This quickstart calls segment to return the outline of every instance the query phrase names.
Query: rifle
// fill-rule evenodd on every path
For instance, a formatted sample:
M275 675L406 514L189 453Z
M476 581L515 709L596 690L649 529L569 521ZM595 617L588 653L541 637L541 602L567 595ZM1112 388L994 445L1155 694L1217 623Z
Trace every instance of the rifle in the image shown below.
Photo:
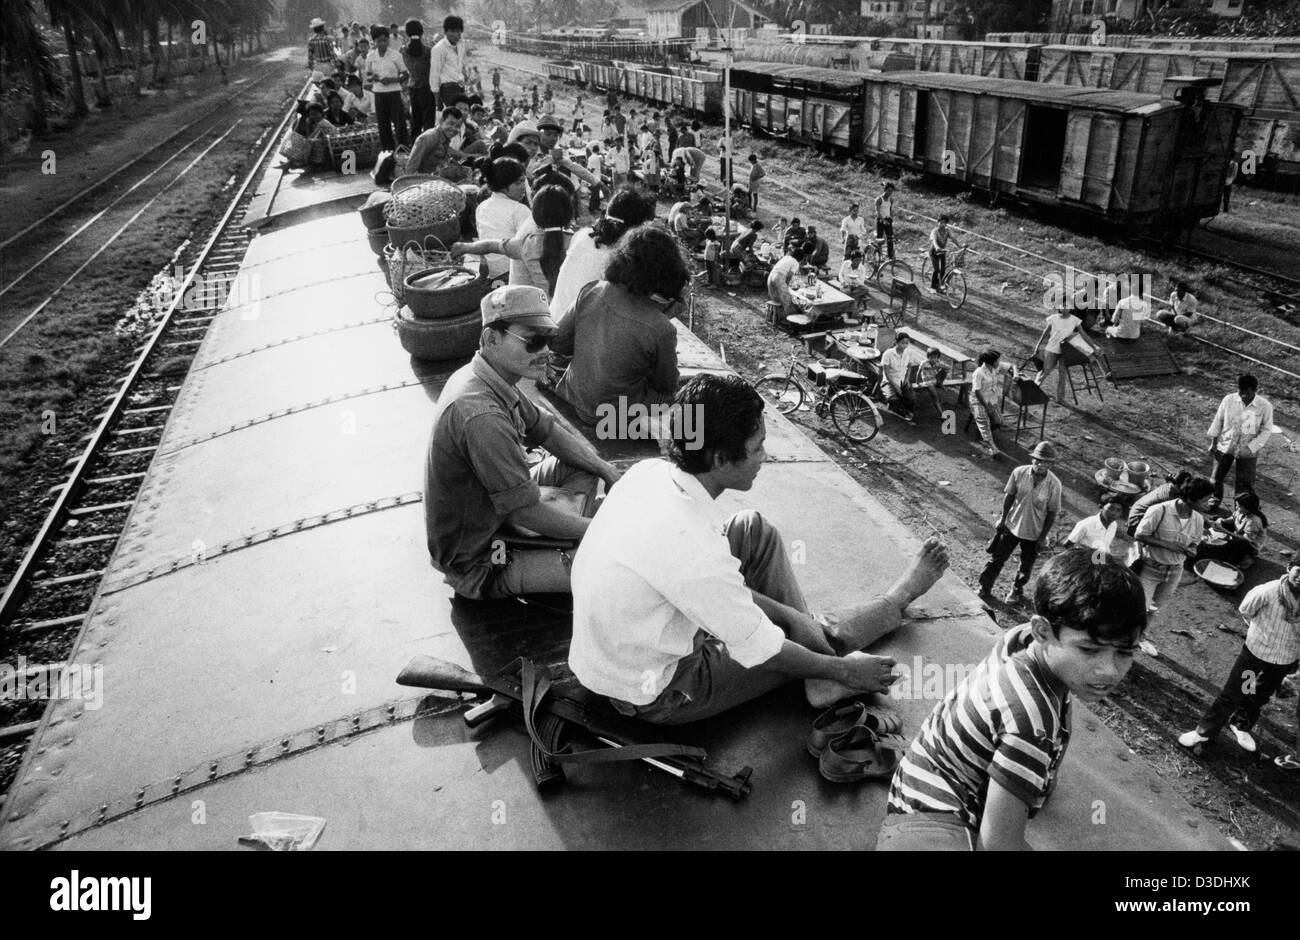
M504 712L521 713L530 738L533 773L539 788L549 788L565 780L562 764L640 760L683 781L712 792L722 792L737 801L750 793L752 769L747 766L731 776L706 765L704 749L678 743L643 743L638 732L644 727L612 711L601 699L581 689L564 693L552 691L549 671L530 660L518 658L497 675L482 677L450 662L425 655L414 656L396 678L399 685L468 693L488 699L466 711L464 720L471 729ZM561 744L567 732L574 725L585 729L607 748L567 751Z

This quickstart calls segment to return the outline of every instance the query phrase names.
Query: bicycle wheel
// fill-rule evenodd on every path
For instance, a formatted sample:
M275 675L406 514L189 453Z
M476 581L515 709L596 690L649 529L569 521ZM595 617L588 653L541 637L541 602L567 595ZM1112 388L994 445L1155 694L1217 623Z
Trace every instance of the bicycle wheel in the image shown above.
M779 414L788 414L797 410L804 403L805 395L803 387L792 376L784 374L770 374L758 380L754 385L756 390Z
M830 402L831 419L835 427L850 440L860 443L870 442L876 435L884 421L875 405L865 394L855 390L846 390L835 395Z
M966 279L963 272L959 270L954 270L949 275L945 283L946 290L945 298L950 308L955 310L961 307L966 299L967 291Z
M913 282L914 276L912 269L906 262L895 259L886 259L876 271L875 276L876 284L888 287L895 280L906 282Z

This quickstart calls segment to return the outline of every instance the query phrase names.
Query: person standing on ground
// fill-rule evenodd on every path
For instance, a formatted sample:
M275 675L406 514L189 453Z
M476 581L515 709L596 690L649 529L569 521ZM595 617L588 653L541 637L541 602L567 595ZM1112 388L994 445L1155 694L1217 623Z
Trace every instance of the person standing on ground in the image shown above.
M1057 400L1063 402L1065 397L1068 374L1068 368L1063 360L1062 345L1079 332L1083 322L1067 308L1062 307L1053 311L1046 319L1046 333L1043 350L1043 367L1036 381L1040 388L1044 386L1048 377L1054 369L1059 369L1057 385Z
M411 19L404 25L409 41L401 53L404 65L410 77L409 88L411 109L410 122L410 138L414 141L424 130L434 128L437 123L437 108L430 86L430 50L422 44L424 28L419 19Z
M366 71L375 102L375 113L383 149L392 150L399 144L404 145L408 144L407 128L404 117L401 89L408 76L400 55L389 46L390 36L388 29L380 27L375 34L375 49L370 52L366 60Z
M1258 382L1255 376L1241 373L1238 382L1238 392L1224 397L1220 403L1213 420L1206 433L1211 440L1209 452L1214 462L1212 508L1217 508L1223 498L1224 486L1229 470L1235 462L1237 466L1234 485L1235 492L1254 489L1258 457L1271 436L1273 425L1273 409L1268 401L1257 394Z
M1004 490L1005 497L999 522L987 550L991 557L979 578L979 593L982 598L992 596L994 586L1006 562L1018 547L1020 553L1020 565L1013 586L1004 599L1008 605L1025 601L1023 590L1029 579L1035 561L1060 512L1062 495L1061 481L1049 468L1059 459L1056 447L1048 441L1040 441L1030 453L1031 464L1013 469Z
M1195 556L1204 531L1205 522L1202 513L1206 511L1213 488L1209 480L1195 475L1178 488L1175 499L1149 507L1135 533L1134 560L1147 593L1149 615L1153 616L1174 596L1181 581L1186 560Z
M443 22L444 37L432 48L429 71L429 82L431 87L437 87L438 107L442 108L453 105L465 96L464 86L467 79L466 47L462 42L464 27L463 18L453 15L445 18Z
M843 255L847 259L856 248L860 247L861 243L865 236L865 220L858 215L859 204L855 202L850 204L847 215L842 219L840 228L841 244Z
M1077 547L1091 549L1095 552L1099 551L1106 557L1101 560L1109 560L1112 543L1117 531L1119 521L1124 515L1124 505L1115 493L1106 493L1100 500L1098 513L1079 520L1065 541L1065 548Z
M885 238L885 245L888 257L893 260L894 256L892 208L895 184L891 181L885 181L882 186L882 191L876 198L874 203L875 215L876 239Z
M758 160L757 155L751 153L748 158L751 166L749 174L749 184L748 188L751 212L757 212L758 206L761 179L766 175Z
M987 456L999 459L1001 454L997 447L993 432L995 428L1001 427L1001 402L1002 380L998 367L1001 355L997 350L987 349L979 356L977 368L972 376L971 403L972 417L985 444Z
M1257 746L1251 731L1263 708L1281 685L1283 678L1295 671L1300 660L1300 558L1293 558L1282 578L1255 587L1247 595L1238 610L1248 625L1247 636L1221 692L1194 729L1178 737L1180 745L1191 748L1214 740L1226 723L1239 744L1246 752L1256 752ZM1285 769L1297 769L1278 758L1277 765Z
M494 67L492 71L492 82L494 95L501 92L501 77L499 67Z

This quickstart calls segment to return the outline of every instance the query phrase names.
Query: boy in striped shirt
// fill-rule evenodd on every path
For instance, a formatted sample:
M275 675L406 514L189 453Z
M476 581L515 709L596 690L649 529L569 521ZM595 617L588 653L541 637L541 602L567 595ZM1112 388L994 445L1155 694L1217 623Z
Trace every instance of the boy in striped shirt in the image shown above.
M1088 550L1074 550L1054 557L1043 569L1034 586L1035 613L1030 622L1007 631L984 662L933 710L893 776L885 819L878 840L877 850L1026 850L1025 826L1050 797L1069 740L1072 695L1092 704L1111 692L1127 673L1146 625L1145 595L1140 581L1128 568L1112 563L1095 564Z

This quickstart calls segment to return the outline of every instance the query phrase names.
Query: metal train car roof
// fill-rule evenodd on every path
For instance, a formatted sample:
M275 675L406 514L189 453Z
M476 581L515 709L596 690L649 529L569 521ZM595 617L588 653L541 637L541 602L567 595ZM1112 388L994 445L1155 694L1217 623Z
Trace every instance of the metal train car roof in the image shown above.
M383 282L353 209L365 195L365 177L286 177L270 170L252 210L267 223L244 257L241 277L256 278L256 301L223 309L203 342L70 661L103 666L102 708L71 700L51 702L7 799L0 824L3 848L231 849L248 830L250 814L273 810L326 817L320 849L579 848L864 848L872 846L885 808L886 785L838 786L822 780L802 744L813 716L793 687L690 730L718 764L754 766L753 794L737 803L702 794L641 764L596 765L571 771L565 790L542 799L529 773L527 739L516 725L469 733L455 698L413 695L393 681L411 655L424 652L487 673L522 655L562 665L569 635L567 619L516 603L460 604L428 562L421 502L423 450L440 388L458 363L415 362L401 350L382 301ZM875 593L900 569L920 540L791 423L769 415L768 461L751 494L724 494L725 508L757 507L807 548L804 587L818 609L833 610ZM1040 848L1224 849L1226 840L1086 709L1079 707L1060 787L1028 829L1029 843ZM910 612L910 622L878 648L901 662L940 669L982 660L999 634L969 587L950 574ZM728 368L680 327L679 356L685 372ZM913 735L931 709L938 686L924 694L918 672L914 696L896 701ZM1106 805L1106 825L1096 825L1097 800Z

